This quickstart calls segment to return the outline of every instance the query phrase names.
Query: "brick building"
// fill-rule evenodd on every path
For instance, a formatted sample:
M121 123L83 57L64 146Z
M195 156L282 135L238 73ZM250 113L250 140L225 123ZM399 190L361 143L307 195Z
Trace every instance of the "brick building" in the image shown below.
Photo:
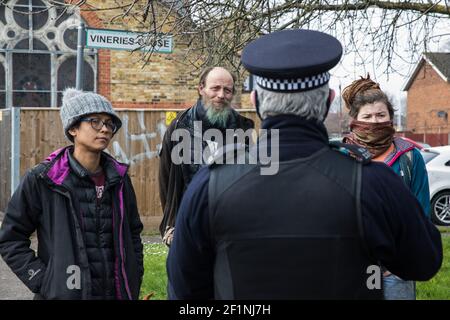
M0 5L0 108L15 106L28 107L60 107L61 93L66 87L75 86L77 33L77 27L82 20L88 27L95 28L140 31L146 31L151 19L142 24L143 7L148 1L138 2L125 18L120 18L126 9L122 8L107 10L93 10L93 8L105 9L119 6L114 0L89 0L78 10L69 9L64 13L64 8L51 5L45 0L11 0ZM117 51L101 49L85 49L85 90L95 91L109 98L115 108L183 108L192 104L197 98L197 90L198 72L193 67L182 63L183 57L187 52L187 40L174 37L172 54L153 54L151 61L143 67L142 52ZM155 4L157 24L168 12L163 0ZM240 94L235 101L240 106ZM170 18L163 25L163 33L165 24L170 25Z
M411 134L409 136L417 140L426 142L433 146L442 145L447 145L449 142L450 124L449 126L450 103L450 53L424 53L421 59L415 68L413 73L402 90L407 91L407 129Z

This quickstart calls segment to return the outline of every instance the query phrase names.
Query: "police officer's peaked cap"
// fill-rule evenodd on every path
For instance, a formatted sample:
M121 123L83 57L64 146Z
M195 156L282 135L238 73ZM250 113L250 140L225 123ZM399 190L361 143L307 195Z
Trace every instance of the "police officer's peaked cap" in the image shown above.
M297 92L311 90L322 86L329 82L330 76L328 71L334 67L339 62L342 55L342 47L339 41L330 35L318 31L295 29L297 30L284 30L265 35L253 41L245 46L241 59L243 66L251 73L256 76L256 82L262 88L270 91L283 92Z

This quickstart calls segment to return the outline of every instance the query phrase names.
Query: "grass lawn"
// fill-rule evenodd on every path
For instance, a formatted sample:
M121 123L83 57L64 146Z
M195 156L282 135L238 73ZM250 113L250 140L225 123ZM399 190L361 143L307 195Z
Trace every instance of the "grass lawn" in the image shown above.
M140 299L143 299L146 295L153 294L150 299L157 300L167 300L166 290L167 286L166 263L166 258L168 253L168 249L166 245L156 243L158 244L144 244L144 276L141 288Z
M144 266L145 270L143 282L141 290L141 299L146 295L153 293L151 299L162 300L167 299L166 291L167 279L165 266L166 258L168 251L166 246L162 244L146 244L144 247ZM417 300L450 300L450 234L444 231L442 235L444 250L444 260L441 268L438 274L432 280L425 282L417 282Z
M444 250L444 259L440 270L436 276L429 281L425 282L417 282L416 284L417 300L450 300L450 235L447 233L442 233L442 238Z

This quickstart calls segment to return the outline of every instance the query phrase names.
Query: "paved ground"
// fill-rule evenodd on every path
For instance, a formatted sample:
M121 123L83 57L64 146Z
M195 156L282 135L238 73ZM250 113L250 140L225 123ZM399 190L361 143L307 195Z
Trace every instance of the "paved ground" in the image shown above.
M28 300L33 298L33 294L31 292L15 275L5 263L1 257L0 260L0 300ZM32 248L36 250L36 242L34 236L32 239ZM3 214L4 213L0 212L0 226L3 219Z
M15 275L5 263L0 256L0 300L29 300L33 299L33 294ZM161 243L161 238L158 236L143 236L142 238L144 243ZM31 246L35 251L37 247L37 242L35 237L32 237L32 244ZM0 227L2 222L4 213L0 212Z

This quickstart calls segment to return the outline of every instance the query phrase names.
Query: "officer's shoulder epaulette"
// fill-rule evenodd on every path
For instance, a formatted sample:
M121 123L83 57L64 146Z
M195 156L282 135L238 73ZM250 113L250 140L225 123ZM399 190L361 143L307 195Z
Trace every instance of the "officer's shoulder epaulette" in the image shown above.
M364 163L362 164L367 164L371 162L372 157L369 151L363 147L357 145L351 144L347 144L333 141L329 143L331 149L346 155L354 158L358 161Z

